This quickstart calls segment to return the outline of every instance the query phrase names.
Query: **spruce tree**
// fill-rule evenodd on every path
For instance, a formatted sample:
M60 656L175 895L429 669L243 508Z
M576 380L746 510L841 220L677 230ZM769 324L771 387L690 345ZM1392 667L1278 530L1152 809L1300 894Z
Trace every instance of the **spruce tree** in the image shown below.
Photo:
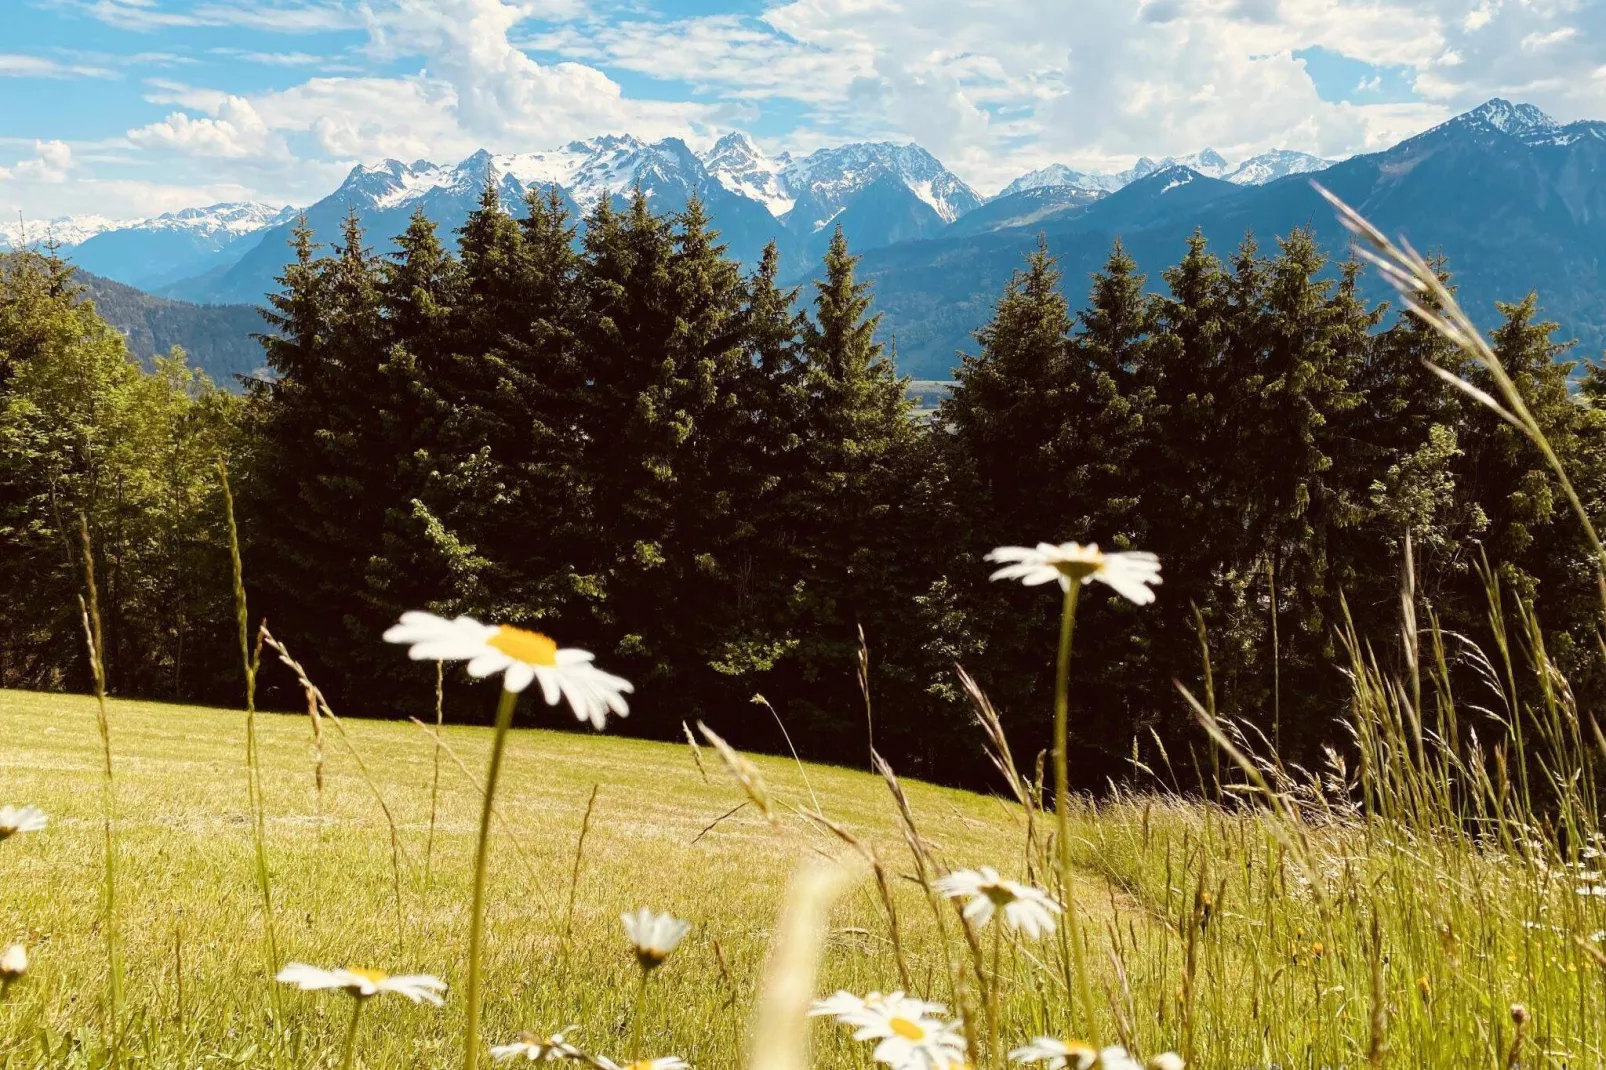
M814 315L803 331L804 368L797 384L804 471L788 503L789 528L798 540L805 565L797 595L800 670L815 699L811 724L815 731L841 730L856 721L852 697L860 626L882 663L898 664L897 644L908 639L905 629L915 593L924 586L900 536L918 520L910 515L909 494L914 481L918 434L902 382L875 336L880 317L871 313L869 286L856 278L856 261L839 226L824 258L824 278L815 283Z

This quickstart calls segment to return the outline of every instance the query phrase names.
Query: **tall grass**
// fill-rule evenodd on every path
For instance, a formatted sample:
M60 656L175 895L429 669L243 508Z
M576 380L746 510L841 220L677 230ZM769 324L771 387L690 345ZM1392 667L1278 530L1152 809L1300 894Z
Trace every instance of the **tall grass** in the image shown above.
M256 686L261 654L260 639L253 648L238 528L226 465L220 460L217 466L223 500L230 555L238 643L245 686L247 790L251 812L255 873L261 904L266 977L273 978L279 969L280 957L271 876L266 843L266 818L257 735ZM283 1018L282 1004L277 986L269 985L268 997L275 1021Z
M87 519L80 514L80 544L84 573L85 593L80 602L87 655L96 701L96 722L102 750L101 804L104 834L100 924L103 932L107 969L107 1011L110 1060L115 1067L120 1061L124 976L117 900L119 847L117 837L117 811L104 655L104 643L93 551Z

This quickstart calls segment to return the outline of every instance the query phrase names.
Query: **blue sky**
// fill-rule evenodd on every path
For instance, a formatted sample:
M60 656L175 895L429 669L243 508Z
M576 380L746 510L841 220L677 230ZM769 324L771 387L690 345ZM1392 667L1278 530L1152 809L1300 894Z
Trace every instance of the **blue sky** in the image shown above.
M1234 160L1277 146L1336 156L1382 147L1496 94L1537 104L1563 119L1606 116L1606 0L0 0L0 211L10 220L92 212L123 218L230 199L306 204L329 191L354 164L395 157L455 160L482 146L501 152L540 148L606 132L685 137L695 148L732 129L746 130L768 151L800 151L856 139L917 140L985 194L1047 162L1119 170L1139 155L1180 154L1211 146Z

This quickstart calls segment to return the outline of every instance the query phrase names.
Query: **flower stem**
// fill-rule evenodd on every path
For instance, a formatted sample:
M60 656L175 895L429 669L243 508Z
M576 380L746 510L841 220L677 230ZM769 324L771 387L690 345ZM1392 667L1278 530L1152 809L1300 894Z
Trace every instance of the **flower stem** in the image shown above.
M340 1065L340 1070L351 1070L355 1063L356 1042L361 1014L365 1000L359 997L353 997L353 1009L348 1028L343 1056Z
M647 988L650 975L649 971L643 969L638 990L633 1017L632 1036L629 1051L631 1060L638 1060L642 1058L640 1044L644 1018Z
M498 706L490 762L486 780L476 853L470 921L470 941L463 1065L465 1070L473 1070L478 1060L484 926L484 902L487 871L490 825L493 813L493 803L507 738L517 698L515 693L504 690Z
M1000 1026L1001 1010L1001 946L1004 921L1001 913L994 921L994 926L990 983L988 990L988 1014L992 1048L992 1060L995 1067L1006 1067Z
M1080 583L1073 579L1066 589L1063 604L1056 669L1055 702L1055 731L1053 753L1055 792L1057 867L1061 893L1064 902L1070 948L1086 1035L1094 1035L1094 1007L1087 975L1081 929L1072 889L1069 813L1068 738L1069 672Z

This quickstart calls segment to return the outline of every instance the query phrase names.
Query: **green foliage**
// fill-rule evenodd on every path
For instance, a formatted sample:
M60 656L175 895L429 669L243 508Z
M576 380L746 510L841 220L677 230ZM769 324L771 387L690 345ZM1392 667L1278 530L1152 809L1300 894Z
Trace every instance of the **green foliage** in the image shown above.
M232 449L238 400L187 367L182 350L156 359L154 372L145 372L71 279L71 270L55 258L25 251L0 257L0 583L10 593L0 613L0 686L82 686L87 679L78 597L84 586L80 517L87 525L99 580L108 685L117 690L174 698L216 694L220 651L226 648L226 562L215 463Z
M155 296L133 287L80 270L73 274L104 320L125 335L130 351L149 371L157 358L171 351L176 346L184 348L192 365L226 388L236 389L237 378L256 375L263 365L263 350L254 335L261 322L257 310L249 304L197 304Z
M984 650L985 688L1036 739L1043 739L1049 681L1042 653L1052 648L1054 600L980 581L980 555L999 543L1075 540L1155 551L1165 567L1159 603L1138 615L1116 598L1091 600L1080 666L1077 736L1084 781L1125 769L1135 739L1149 744L1151 729L1171 747L1188 738L1187 715L1171 683L1202 684L1198 624L1206 626L1218 701L1302 760L1331 739L1347 685L1330 667L1337 655L1336 629L1348 616L1368 635L1396 622L1405 536L1414 540L1417 596L1450 632L1487 635L1487 609L1475 565L1480 541L1518 599L1541 602L1574 683L1600 676L1587 640L1597 619L1589 555L1548 468L1521 433L1450 389L1422 365L1427 361L1488 386L1438 335L1407 316L1381 330L1387 309L1359 300L1356 265L1345 265L1337 282L1324 280L1325 258L1306 232L1294 232L1269 258L1247 240L1224 266L1195 234L1181 263L1166 273L1167 297L1148 296L1120 246L1093 282L1087 309L1073 328L1052 261L1041 247L1007 288L935 425L949 480L942 512L966 554L953 560L950 645ZM1606 507L1598 471L1601 417L1567 390L1569 368L1531 300L1506 307L1494 343L1568 467L1585 472L1594 511Z
M1118 242L1075 312L1045 245L1010 280L939 409L916 417L847 240L835 233L811 294L787 291L774 247L744 276L695 199L674 216L655 215L644 196L598 202L579 233L557 193L534 191L512 213L490 186L449 249L422 213L378 256L353 217L330 251L298 229L262 341L271 374L253 383L242 413L175 362L143 375L52 260L13 260L5 279L0 372L4 401L6 575L38 596L7 618L6 680L66 685L77 646L71 530L83 508L111 590L114 685L156 695L229 677L229 658L198 662L192 628L227 590L217 579L211 456L233 455L252 598L339 708L357 712L424 712L434 691L430 666L399 667L373 638L410 607L532 627L589 650L638 685L631 730L667 738L701 716L742 744L777 745L768 722L743 716L755 691L775 702L805 751L860 754L867 736L908 770L938 772L969 728L954 663L972 664L1026 750L1042 746L1057 606L1038 591L989 582L984 556L998 545L1070 540L1157 552L1166 578L1154 608L1090 596L1077 637L1075 764L1083 784L1126 770L1135 740L1184 748L1197 737L1173 682L1200 683L1202 623L1220 708L1245 717L1296 760L1312 756L1346 703L1336 635L1347 620L1365 635L1393 627L1408 534L1417 600L1452 634L1488 634L1479 561L1493 561L1514 604L1536 604L1554 632L1551 652L1583 693L1602 687L1591 564L1551 471L1522 434L1424 368L1431 363L1486 389L1493 384L1435 332L1363 299L1358 265L1330 266L1310 232L1297 229L1265 252L1248 238L1224 261L1195 233L1158 296ZM1606 506L1606 387L1595 369L1571 392L1564 352L1533 298L1502 307L1493 343L1593 511ZM860 693L861 633L867 647L871 721Z

